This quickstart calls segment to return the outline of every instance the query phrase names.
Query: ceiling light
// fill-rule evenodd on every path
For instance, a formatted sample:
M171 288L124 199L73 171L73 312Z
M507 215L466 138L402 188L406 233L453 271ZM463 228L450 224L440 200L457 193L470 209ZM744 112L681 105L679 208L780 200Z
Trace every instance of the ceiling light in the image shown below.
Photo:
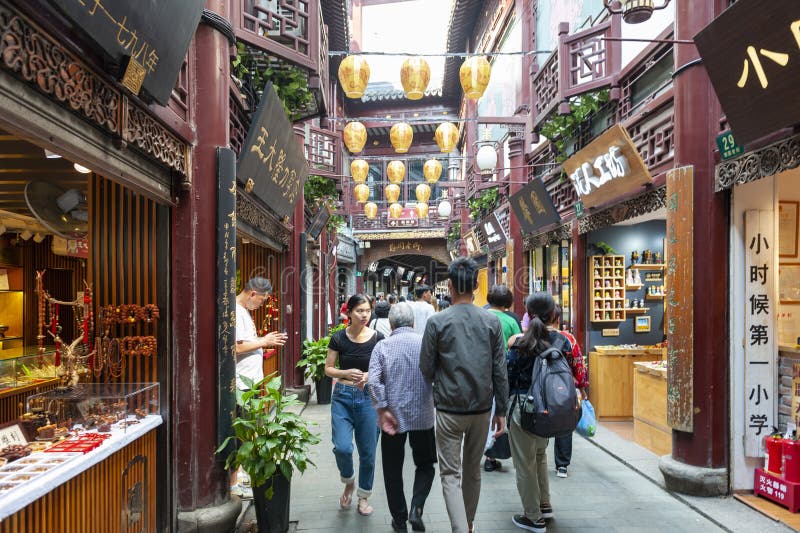
M51 151L47 149L43 149L45 155L47 159L55 159L63 157L61 155Z
M74 163L73 166L74 168L77 172L87 174L93 172L88 168L83 166L77 163Z
M38 232L36 232L33 237L34 242L36 243L40 243L44 240L45 236Z
M33 233L27 228L20 232L19 237L26 241L30 239L33 235Z

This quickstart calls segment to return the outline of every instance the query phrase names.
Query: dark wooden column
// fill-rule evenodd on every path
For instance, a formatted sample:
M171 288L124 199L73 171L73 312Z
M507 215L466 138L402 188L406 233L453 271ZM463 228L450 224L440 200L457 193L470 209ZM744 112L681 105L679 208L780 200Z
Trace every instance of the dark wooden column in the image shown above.
M675 44L675 167L692 165L694 193L693 226L694 302L693 325L693 377L694 415L692 432L673 431L673 461L662 461L662 468L669 487L679 491L709 494L716 492L724 485L727 492L729 389L728 272L729 197L727 193L714 193L714 161L712 149L718 128L719 105L706 72L701 63L685 67L698 58L696 47L689 45ZM673 0L675 7L675 39L690 39L714 19L716 0ZM717 469L716 489L700 478L710 469ZM668 476L665 464L677 467Z
M293 214L293 233L288 249L284 254L284 268L282 272L281 286L283 291L281 298L284 303L284 324L289 337L283 352L283 366L281 370L285 387L290 388L303 386L303 370L297 367L302 348L302 340L305 336L303 316L305 311L303 297L304 292L299 289L304 282L305 254L301 252L306 246L304 199L300 196ZM306 274L311 276L310 269Z
M195 36L196 48L192 100L197 136L192 159L192 189L180 193L174 213L172 236L173 367L174 398L172 407L173 461L175 500L178 513L178 530L194 530L202 523L225 524L234 506L229 504L228 476L215 452L217 437L216 403L217 377L215 306L216 242L207 236L216 234L217 147L226 147L229 143L229 43L219 31L201 22ZM206 8L227 18L227 2L223 0L208 0ZM209 517L198 510L218 507L217 516Z
M518 219L515 215L509 212L509 238L513 239L513 250L512 254L513 268L513 278L509 280L514 297L513 311L521 317L525 312L524 301L528 291L525 273L525 255L522 232ZM511 170L509 196L515 194L523 187L527 180L527 173L524 167L525 161L525 142L524 137L514 137L509 140L509 157Z

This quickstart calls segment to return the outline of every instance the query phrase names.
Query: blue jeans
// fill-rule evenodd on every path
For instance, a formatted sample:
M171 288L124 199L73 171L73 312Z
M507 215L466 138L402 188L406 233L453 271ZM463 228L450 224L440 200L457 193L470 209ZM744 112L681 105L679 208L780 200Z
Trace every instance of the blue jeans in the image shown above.
M332 396L331 406L333 450L342 481L348 483L355 478L353 459L353 434L359 456L359 475L357 496L366 498L371 495L374 477L376 448L380 429L377 424L377 412L372 405L367 386L362 390L352 386L336 383Z

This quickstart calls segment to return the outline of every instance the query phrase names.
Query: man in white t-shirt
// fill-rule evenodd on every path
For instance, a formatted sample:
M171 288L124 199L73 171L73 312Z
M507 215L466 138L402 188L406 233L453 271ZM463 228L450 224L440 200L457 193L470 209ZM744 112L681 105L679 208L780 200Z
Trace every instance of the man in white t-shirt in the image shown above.
M271 332L263 336L258 336L257 329L250 312L262 306L271 292L272 288L270 281L262 277L254 277L249 280L236 298L236 342L235 346L236 360L237 388L241 390L248 388L241 380L241 376L246 376L254 381L260 381L263 377L263 349L267 348L283 346L288 338L287 333Z
M435 313L435 309L431 303L432 296L431 287L426 285L418 285L415 290L415 301L411 303L414 313L414 331L420 334L424 333L428 318Z

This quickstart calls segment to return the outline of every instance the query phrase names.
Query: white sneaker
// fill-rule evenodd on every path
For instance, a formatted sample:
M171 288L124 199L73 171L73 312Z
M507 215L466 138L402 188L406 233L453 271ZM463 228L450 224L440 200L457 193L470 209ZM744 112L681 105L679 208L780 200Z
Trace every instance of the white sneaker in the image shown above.
M567 478L568 476L566 467L558 467L556 470L557 477L563 478Z

